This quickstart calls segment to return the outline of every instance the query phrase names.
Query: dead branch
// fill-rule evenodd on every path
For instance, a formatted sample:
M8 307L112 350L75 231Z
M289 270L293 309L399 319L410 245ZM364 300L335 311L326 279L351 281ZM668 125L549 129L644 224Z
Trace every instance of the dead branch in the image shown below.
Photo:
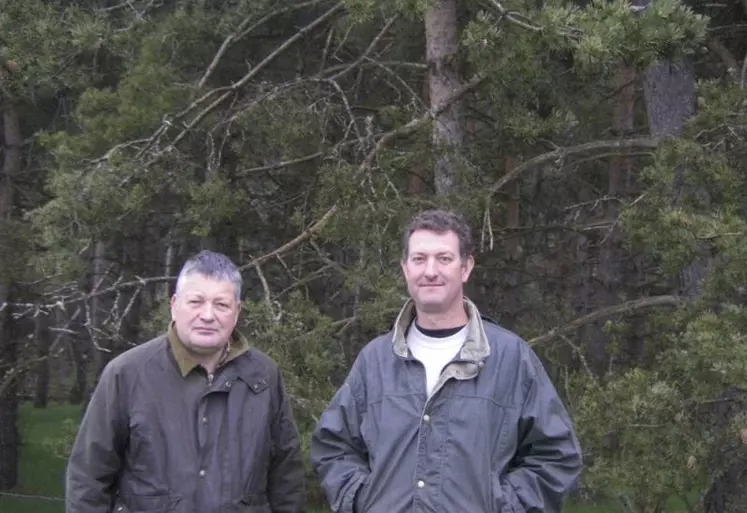
M336 213L339 207L335 204L318 220L312 225L307 228L300 234L296 237L282 246L276 249L271 252L256 258L240 267L239 270L243 271L250 267L256 266L262 264L267 261L292 249L322 230Z
M739 63L729 50L718 37L712 35L707 38L706 43L707 47L720 58L726 67L730 75L735 76L740 67Z
M633 312L641 309L662 306L676 306L680 305L682 301L678 296L668 295L661 296L653 296L625 302L621 304L601 309L582 316L561 327L556 327L545 334L534 338L528 341L529 345L533 346L547 342L555 338L569 333L585 325L600 319L614 315Z
M475 88L484 81L486 77L481 75L477 75L463 86L456 90L439 105L425 112L422 116L413 119L404 125L383 134L374 148L369 152L359 168L359 173L368 170L372 167L373 161L380 151L392 140L396 137L409 134L423 126L436 117L464 95L468 92Z
M594 141L570 147L557 149L537 156L516 167L511 171L500 178L489 190L487 196L489 198L504 187L508 183L515 179L523 173L551 161L563 159L570 156L581 155L592 152L604 152L605 157L611 155L610 151L615 150L621 153L626 153L632 150L644 149L655 150L660 144L660 139L647 137L637 138Z
M255 264L254 267L261 282L263 289L265 302L274 323L278 324L282 317L282 309L278 306L278 311L276 314L275 309L276 303L272 299L271 291L269 285L259 264Z
M243 87L263 69L276 58L300 39L315 28L329 19L344 7L344 2L340 1L319 17L312 22L301 29L267 56L238 81L229 87L227 91L196 115L171 142L170 146L176 146L186 135L191 130L211 112L231 96L235 92Z
M135 276L135 280L121 283L102 289L95 289L90 293L58 298L53 302L44 304L26 303L17 303L5 302L0 305L0 312L9 307L18 307L30 309L27 311L51 310L69 304L85 302L95 297L118 292L125 289L135 287L143 288L151 284L177 280L177 276L163 276L144 278ZM333 205L322 217L289 242L264 255L255 258L249 262L239 267L240 271L262 264L271 259L293 249L322 230L338 210L338 205Z
M227 50L233 45L245 37L257 28L273 18L284 14L320 3L325 0L311 0L293 5L277 9L269 13L262 17L250 26L248 26L252 19L252 17L247 18L237 27L236 31L226 37L207 69L198 83L198 88L202 88L214 71Z
M354 61L341 71L329 78L332 80L337 80L359 66L370 54L383 37L397 20L398 16L396 15L389 18L384 26L374 38L362 54Z
M257 167L239 171L242 175L275 170L310 161L325 155L327 153L319 151L302 157L297 158Z

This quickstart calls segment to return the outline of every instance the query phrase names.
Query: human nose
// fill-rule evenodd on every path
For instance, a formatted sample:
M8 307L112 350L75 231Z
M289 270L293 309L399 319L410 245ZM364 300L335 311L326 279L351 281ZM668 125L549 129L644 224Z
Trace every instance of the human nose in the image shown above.
M431 258L429 258L426 262L425 271L425 275L428 277L434 277L437 275L436 268L436 264L435 259Z
M205 303L200 310L200 320L207 322L212 321L215 317L214 313L214 309L210 303Z

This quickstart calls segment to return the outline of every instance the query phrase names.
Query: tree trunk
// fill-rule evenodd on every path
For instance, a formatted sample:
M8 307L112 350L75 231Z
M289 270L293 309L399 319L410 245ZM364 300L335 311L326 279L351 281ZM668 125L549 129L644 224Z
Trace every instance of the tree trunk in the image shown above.
M19 435L17 425L18 415L17 376L12 375L17 369L17 342L13 332L13 322L10 313L10 307L6 305L10 300L12 276L8 265L4 265L0 271L0 306L6 306L0 312L0 370L0 381L3 385L0 394L0 490L11 488L17 484ZM0 223L8 224L11 219L14 200L12 178L18 174L21 162L20 155L22 141L18 113L14 106L6 105L3 112L4 128L4 160L2 174L0 178Z
M428 9L425 17L426 55L429 72L428 76L430 105L433 109L441 104L460 87L457 56L458 44L457 0L435 0ZM453 194L459 191L458 174L459 150L464 138L461 111L461 101L457 101L442 112L434 121L433 136L434 148L438 155L434 173L434 178L436 193L440 196Z
M169 234L164 260L164 276L171 276L174 269L175 249L174 244ZM168 281L164 281L159 288L158 297L158 301L167 301L170 297L171 283Z
M84 346L89 345L89 341L81 337L74 337L70 339L69 349L70 347L71 362L73 366L74 380L68 395L68 402L73 405L81 405L87 395L88 387L88 369L89 353Z
M595 308L615 305L622 300L620 287L624 280L625 267L623 263L626 257L617 223L621 210L621 202L627 195L626 184L632 171L631 159L627 156L623 155L611 158L608 181L607 200L602 204L604 221L609 225L608 229L601 232L599 242L599 259L596 279L593 286L597 288L594 301ZM634 111L635 93L634 88L635 70L631 67L623 64L618 71L615 86L619 92L613 112L613 131L617 137L626 137L631 135L634 129ZM609 349L610 337L603 327L610 319L601 319L594 324L594 328L590 335L591 350L593 366L598 372L604 372L609 362Z
M34 333L34 337L37 347L37 356L39 360L36 365L35 373L36 377L34 403L34 408L45 408L48 404L50 380L50 374L49 355L51 340L49 328L49 320L46 314L40 314L35 317Z
M674 61L661 61L654 64L645 71L643 81L650 133L654 137L669 136L678 136L682 134L686 123L696 112L695 75L693 65L689 60L679 59ZM709 259L706 246L702 245L699 257L680 272L679 290L683 295L696 298L702 294L703 283L707 276L709 265ZM705 192L688 190L685 184L684 168L680 167L676 170L673 203L677 205L681 204L687 194L698 196L701 202L709 203Z
M93 353L93 359L94 363L93 368L98 376L108 360L111 350L109 337L105 335L103 323L106 318L104 304L104 295L96 295L91 298L89 317L88 321ZM92 292L96 293L98 291L105 288L106 274L106 246L104 242L99 241L94 244L94 251L92 261Z
M507 257L512 261L518 261L521 251L520 241L521 239L518 234L518 230L520 226L520 195L521 187L520 180L517 178L508 185L507 190L509 197L506 209L506 227L508 230L508 236L506 242ZM517 166L517 158L510 156L505 159L505 172L509 173Z

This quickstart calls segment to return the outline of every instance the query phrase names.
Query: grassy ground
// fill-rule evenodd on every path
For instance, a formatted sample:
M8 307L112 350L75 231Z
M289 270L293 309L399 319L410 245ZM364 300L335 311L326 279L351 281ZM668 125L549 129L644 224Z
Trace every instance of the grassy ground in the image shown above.
M19 485L13 492L20 494L62 499L63 495L63 480L65 465L65 460L54 455L44 444L45 440L57 438L66 419L77 419L79 415L79 407L57 406L41 409L35 409L25 404L21 409L21 432L22 440ZM64 504L59 500L31 499L8 496L0 496L0 513L64 513Z
M20 477L20 484L13 492L19 494L41 497L47 497L51 499L13 497L0 495L0 513L64 513L64 503L60 500L63 496L63 478L66 461L53 453L44 441L57 438L62 434L66 419L77 419L79 415L78 407L62 406L51 406L45 409L35 409L25 404L21 410L21 428L23 443L21 450ZM614 505L569 505L564 508L564 513L622 513L622 510ZM685 511L682 506L671 504L670 513ZM327 513L324 509L309 513Z

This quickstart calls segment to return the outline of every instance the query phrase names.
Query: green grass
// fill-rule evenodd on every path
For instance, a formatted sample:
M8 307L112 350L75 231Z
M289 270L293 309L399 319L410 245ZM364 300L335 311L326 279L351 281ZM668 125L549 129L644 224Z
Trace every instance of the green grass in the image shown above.
M45 442L51 439L58 439L66 433L64 426L67 419L75 420L79 418L79 407L56 405L43 409L35 409L30 405L23 405L21 409L21 427L22 441L19 477L20 484L12 492L18 494L56 498L63 498L65 461L49 448ZM64 513L64 503L60 501L12 497L0 495L0 513ZM622 513L622 509L617 505L582 505L568 504L564 509L564 513ZM673 513L685 512L685 508L678 501L672 500L668 512ZM310 513L329 513L326 509L310 510Z
M21 408L21 433L22 441L19 471L19 485L11 492L19 494L57 498L63 498L64 482L65 460L54 454L45 444L46 440L60 438L65 420L69 419L78 420L80 407L57 405L42 409L36 409L25 403ZM0 496L0 513L64 513L64 504L58 501Z

